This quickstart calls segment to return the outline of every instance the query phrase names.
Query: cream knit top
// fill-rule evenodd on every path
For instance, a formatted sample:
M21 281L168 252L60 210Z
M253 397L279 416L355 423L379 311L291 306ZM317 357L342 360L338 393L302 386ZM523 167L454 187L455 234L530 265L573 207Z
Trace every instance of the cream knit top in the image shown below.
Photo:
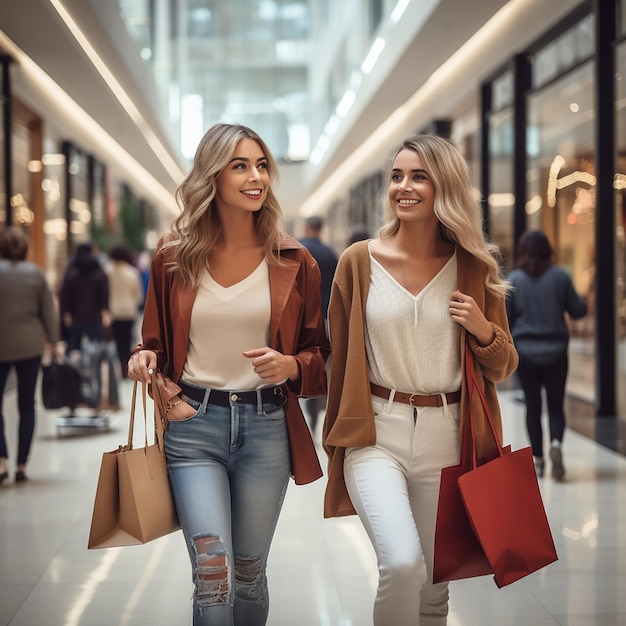
M243 352L268 345L271 306L268 265L265 258L253 272L241 281L229 287L224 287L215 281L207 270L202 277L192 309L188 351L182 375L183 380L211 388L233 390L249 390L266 386L264 380L255 372L250 358L243 357Z
M456 392L461 387L460 338L461 328L450 318L449 303L451 294L457 287L457 257L456 251L430 282L415 296L398 283L370 253L371 265L370 285L366 305L366 322L365 339L370 381L387 388L407 392L425 394Z

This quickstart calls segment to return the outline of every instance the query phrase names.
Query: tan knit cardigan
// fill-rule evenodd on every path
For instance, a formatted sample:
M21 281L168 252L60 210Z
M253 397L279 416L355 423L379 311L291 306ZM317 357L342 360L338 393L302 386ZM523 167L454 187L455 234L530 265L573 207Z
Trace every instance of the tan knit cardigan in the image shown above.
M324 504L324 517L333 517L356 514L345 487L343 469L346 447L363 447L373 445L376 440L375 423L370 394L364 333L365 307L370 281L370 260L367 240L353 245L344 252L339 261L334 280L329 309L332 363L326 415L323 432L323 444L328 457L328 479ZM502 381L517 369L518 357L509 331L504 298L496 296L485 289L485 270L477 260L461 247L457 245L458 290L473 297L494 328L494 339L488 346L480 347L475 338L462 328L460 347L462 369L464 365L464 350L466 339L475 356L475 367L479 381L483 379L485 394L502 440L501 416L494 383ZM487 456L497 447L478 402L475 406L478 458ZM461 429L467 410L467 381L463 374L461 404Z

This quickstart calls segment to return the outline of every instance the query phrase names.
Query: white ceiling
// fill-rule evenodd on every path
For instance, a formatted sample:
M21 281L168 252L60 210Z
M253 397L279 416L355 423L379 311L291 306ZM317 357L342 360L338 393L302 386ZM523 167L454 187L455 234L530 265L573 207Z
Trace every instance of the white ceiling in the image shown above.
M106 133L172 195L180 179L179 173L156 154L149 142L148 134L127 113L80 46L49 0L3 0L0 4L0 30L44 72L81 108L89 114ZM62 0L64 5L93 47L131 99L154 134L180 168L184 167L182 158L172 142L158 110L158 100L148 69L144 67L117 11L116 3L79 0ZM150 182L139 181L121 158L117 164L110 148L99 143L98 139L89 135L72 110L59 101L55 101L34 79L27 66L20 67L20 61L11 74L15 94L44 119L46 124L63 139L71 140L85 151L104 160L155 202L163 207L164 196L150 188Z
M505 5L521 16L514 22L503 22L502 32L493 34L489 49L480 58L480 63L456 78L454 83L442 85L439 92L446 97L436 109L415 111L411 119L416 125L450 115L461 99L474 96L481 81L509 57L539 34L554 20L577 5L575 0L481 0L442 0L403 51L393 50L393 41L388 52L397 56L393 69L380 76L372 97L351 117L347 117L328 153L318 166L295 167L296 176L282 176L281 201L291 207L299 207L324 185L335 172L349 162L356 150L388 120L399 107L415 97L434 72ZM157 156L145 132L129 116L84 53L51 4L60 0L1 0L0 5L0 31L47 74L116 141L118 145L148 172L156 184L137 179L136 185L171 217L175 207L172 197L164 197L161 187L173 195L181 175ZM156 91L118 14L116 1L63 0L63 4L132 100L160 142L182 170L186 167L158 111ZM62 138L72 140L86 151L111 162L111 152L87 135L70 111L51 102L26 73L16 66L12 74L15 93L45 119ZM387 148L370 161L373 167L381 163L399 139L390 134ZM356 171L349 174L348 184L364 174ZM10 51L11 46L0 37L0 50ZM399 129L400 136L418 129L410 127ZM414 0L405 15L421 4ZM125 169L122 159L117 165L119 171ZM134 177L126 173L130 183Z

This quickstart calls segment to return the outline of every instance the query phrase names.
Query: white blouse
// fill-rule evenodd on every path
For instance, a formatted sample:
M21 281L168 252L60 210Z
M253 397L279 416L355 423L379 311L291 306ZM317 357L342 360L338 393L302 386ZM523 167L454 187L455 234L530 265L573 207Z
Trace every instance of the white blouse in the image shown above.
M457 251L453 255L420 293L415 296L398 283L370 253L371 265L370 285L366 305L366 349L368 360L370 381L389 389L424 394L456 392L461 387L460 340L460 326L450 318L449 307L451 293L457 289Z

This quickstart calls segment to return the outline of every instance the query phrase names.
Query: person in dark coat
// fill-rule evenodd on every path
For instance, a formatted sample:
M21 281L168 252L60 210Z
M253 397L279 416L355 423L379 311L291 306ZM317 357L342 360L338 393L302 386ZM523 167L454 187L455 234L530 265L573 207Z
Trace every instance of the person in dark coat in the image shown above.
M60 295L60 308L62 321L65 327L69 329L68 338L68 351L80 349L82 336L86 335L93 340L102 340L104 326L110 326L110 316L108 310L109 289L107 276L94 252L93 243L85 242L78 245L75 257L65 275Z
M371 238L367 225L363 223L357 223L351 227L348 239L345 247L348 247L354 243L361 241L366 240Z
M542 231L534 230L523 234L518 245L517 267L509 274L508 278L513 287L506 304L511 333L519 356L518 376L526 401L526 422L537 474L543 476L545 467L541 418L542 412L542 388L546 393L551 444L549 454L552 465L552 477L561 481L565 474L561 446L565 429L564 397L568 367L568 354L569 332L566 320L566 314L573 319L580 319L588 313L586 303L576 291L568 272L553 263L554 252L547 236Z
M326 323L332 282L338 260L337 256L331 247L322 242L321 233L324 223L322 218L318 216L311 216L305 220L305 236L300 241L309 251L316 261L319 267L321 275L321 287L322 313ZM326 396L304 399L304 408L311 431L315 435L319 414L326 406ZM327 366L331 363L329 359Z

